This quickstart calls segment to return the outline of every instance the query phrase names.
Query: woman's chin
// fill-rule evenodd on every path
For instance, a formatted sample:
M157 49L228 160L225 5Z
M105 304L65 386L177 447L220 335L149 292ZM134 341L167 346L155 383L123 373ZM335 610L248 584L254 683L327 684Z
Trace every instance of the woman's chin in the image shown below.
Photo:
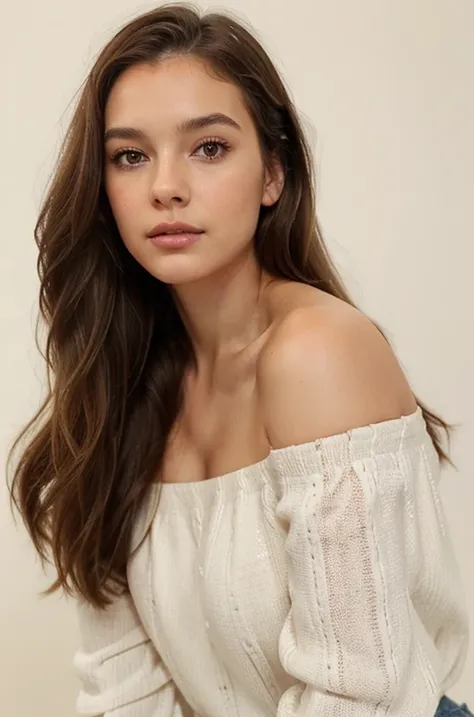
M157 279L164 283L174 285L186 284L192 282L202 279L209 275L209 270L206 270L203 266L199 267L195 257L175 256L162 257L151 265L145 267L148 272Z

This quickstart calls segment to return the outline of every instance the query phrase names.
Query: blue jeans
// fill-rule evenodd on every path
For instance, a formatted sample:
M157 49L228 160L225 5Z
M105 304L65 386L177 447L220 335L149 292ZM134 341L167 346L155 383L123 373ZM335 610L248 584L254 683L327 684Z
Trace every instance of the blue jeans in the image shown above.
M468 708L466 704L459 705L454 702L446 696L442 698L437 710L435 717L474 717Z

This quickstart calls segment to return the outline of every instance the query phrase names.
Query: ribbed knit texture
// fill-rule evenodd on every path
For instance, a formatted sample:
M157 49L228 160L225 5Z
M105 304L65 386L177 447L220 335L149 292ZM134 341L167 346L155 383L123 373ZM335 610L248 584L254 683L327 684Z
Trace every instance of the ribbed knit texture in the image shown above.
M433 717L441 696L454 684L465 663L468 639L468 621L463 591L438 492L439 462L419 408L412 415L359 428L310 443L273 450L264 461L205 482L156 485L136 527L128 573L131 596L120 598L105 614L80 604L79 613L83 642L73 661L82 682L77 705L80 714L124 717Z

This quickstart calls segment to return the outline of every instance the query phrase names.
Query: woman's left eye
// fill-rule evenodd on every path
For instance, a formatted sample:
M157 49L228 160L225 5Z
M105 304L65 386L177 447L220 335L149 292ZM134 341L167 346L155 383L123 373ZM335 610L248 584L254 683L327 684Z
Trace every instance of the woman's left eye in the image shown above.
M199 145L195 151L196 154L199 150L203 150L205 159L212 161L218 159L219 159L223 156L229 151L230 147L226 141L220 140L206 140ZM219 149L221 151L219 154Z

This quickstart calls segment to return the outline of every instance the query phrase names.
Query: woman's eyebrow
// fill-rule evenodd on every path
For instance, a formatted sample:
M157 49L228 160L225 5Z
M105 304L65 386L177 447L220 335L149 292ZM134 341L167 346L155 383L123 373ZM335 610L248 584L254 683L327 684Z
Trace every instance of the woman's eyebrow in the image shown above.
M205 128L212 125L221 125L231 127L241 131L240 125L228 115L221 113L212 113L212 114L195 117L185 120L178 125L177 130L178 134L183 134ZM105 133L104 138L104 142L114 139L135 140L148 141L146 133L139 129L131 127L117 127L108 129Z

